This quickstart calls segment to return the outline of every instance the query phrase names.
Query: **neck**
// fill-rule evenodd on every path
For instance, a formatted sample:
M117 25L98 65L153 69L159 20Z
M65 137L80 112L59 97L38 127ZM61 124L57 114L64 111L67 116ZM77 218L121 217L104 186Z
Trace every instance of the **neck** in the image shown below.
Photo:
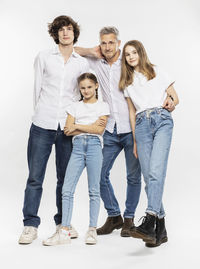
M65 59L70 57L73 51L73 44L67 45L63 45L59 43L59 49L61 53Z
M83 102L86 103L92 103L90 104L97 102L97 101L96 97L93 97L89 99L85 99L84 97Z
M137 67L134 67L134 69L136 72L140 72L140 70L139 66L135 66Z
M109 65L111 65L118 60L120 54L120 50L118 50L112 58L108 59L105 60L107 61Z

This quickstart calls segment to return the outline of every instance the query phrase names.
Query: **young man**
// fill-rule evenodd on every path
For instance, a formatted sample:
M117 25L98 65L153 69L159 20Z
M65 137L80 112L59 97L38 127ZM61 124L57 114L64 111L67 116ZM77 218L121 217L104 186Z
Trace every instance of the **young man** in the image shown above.
M56 198L57 214L53 217L57 226L56 231L59 230L62 217L62 188L66 169L72 148L71 136L65 136L63 130L65 125L67 108L73 101L77 101L80 97L77 87L77 78L83 73L89 71L89 66L86 60L73 51L73 45L78 39L80 31L77 23L71 18L67 16L58 16L49 26L49 33L53 38L55 42L58 46L54 49L40 52L35 61L34 111L33 122L30 130L30 134L28 144L28 157L29 175L26 186L23 211L24 219L24 229L19 239L19 244L28 244L37 238L37 229L40 223L40 219L38 215L38 211L42 194L42 188L47 162L51 152L53 144L55 144L57 179ZM77 233L72 227L71 232L71 237L78 237Z
M100 47L91 48L91 49L76 47L75 49L81 56L87 56L90 66L95 72L101 87L103 100L109 104L110 108L110 114L104 135L103 162L100 185L101 197L108 214L108 218L103 226L96 231L98 235L107 234L111 233L114 229L120 229L122 226L121 236L126 237L130 236L129 234L129 230L132 225L135 212L139 199L141 188L141 174L139 162L135 157L133 153L133 140L129 118L128 106L122 92L119 89L118 83L119 84L121 69L120 41L118 37L118 30L114 27L104 27L100 32ZM124 214L124 222L121 216L119 205L109 178L110 171L116 158L123 149L125 153L127 176L127 184L126 207ZM102 54L104 58L100 59L96 58L101 56Z

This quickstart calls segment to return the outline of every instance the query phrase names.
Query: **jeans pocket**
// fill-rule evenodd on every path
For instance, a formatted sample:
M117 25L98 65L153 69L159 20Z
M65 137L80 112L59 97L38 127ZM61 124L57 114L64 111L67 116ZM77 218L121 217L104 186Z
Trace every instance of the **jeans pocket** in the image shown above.
M140 124L142 120L142 116L138 116L137 118L136 116L136 125L139 125Z

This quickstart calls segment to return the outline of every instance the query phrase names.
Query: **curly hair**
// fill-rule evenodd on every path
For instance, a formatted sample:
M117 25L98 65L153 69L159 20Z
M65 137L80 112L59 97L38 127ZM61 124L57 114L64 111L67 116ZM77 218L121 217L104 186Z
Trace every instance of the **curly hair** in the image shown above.
M59 44L58 32L61 27L66 26L72 25L73 26L74 38L73 43L74 45L77 41L80 33L80 28L78 24L78 23L75 22L71 17L62 15L63 16L59 16L54 19L53 22L48 24L48 31L51 37L53 37L54 40L56 44Z

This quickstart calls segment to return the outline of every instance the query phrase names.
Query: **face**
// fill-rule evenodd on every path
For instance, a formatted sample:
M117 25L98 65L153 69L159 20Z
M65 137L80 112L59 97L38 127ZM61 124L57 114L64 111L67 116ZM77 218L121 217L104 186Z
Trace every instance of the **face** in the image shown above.
M81 81L79 85L80 91L84 98L84 99L88 100L94 98L96 98L96 89L98 88L98 84L94 83L95 82L89 79L85 79Z
M103 35L99 38L101 39L100 42L101 51L105 58L109 60L115 56L119 49L120 43L119 39L118 41L115 34L106 34L104 35Z
M128 64L129 65L135 68L138 67L139 63L139 56L137 52L137 51L134 46L128 45L127 47L126 45L125 52L125 58Z
M73 27L70 23L70 25L61 27L58 32L59 45L60 44L64 46L71 45L73 43L74 37Z

